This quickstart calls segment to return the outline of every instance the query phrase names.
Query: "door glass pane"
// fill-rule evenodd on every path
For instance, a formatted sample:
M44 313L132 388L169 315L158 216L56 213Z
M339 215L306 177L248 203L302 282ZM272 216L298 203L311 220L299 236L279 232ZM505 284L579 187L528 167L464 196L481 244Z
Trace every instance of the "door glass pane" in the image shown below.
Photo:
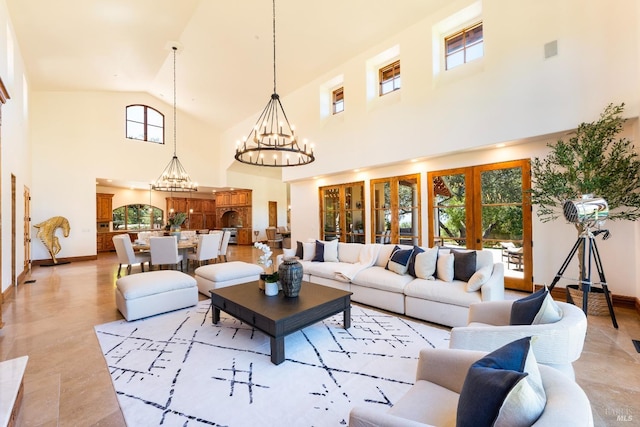
M505 265L505 276L514 275L518 277L524 269L523 256L523 235L522 180L522 171L521 167L482 171L481 176L481 192L482 196L481 205L483 235L482 236L483 247L500 251L502 261Z
M346 230L345 241L351 243L365 243L364 224L364 186L361 182L357 184L345 186L345 222Z
M377 182L373 186L373 205L374 205L372 222L373 220L375 242L380 243L390 243L390 233L391 211L390 207L391 187L391 181Z
M457 174L453 175L434 176L433 183L434 211L433 215L434 225L434 244L442 246L457 246L466 247L466 211L465 207L466 199L466 183L464 174Z
M323 229L321 238L324 240L333 240L337 238L340 230L339 226L340 196L340 192L338 187L323 189Z
M418 204L419 202L417 177L416 178L400 179L398 187L399 225L399 241L401 244L414 245L418 245L419 228Z

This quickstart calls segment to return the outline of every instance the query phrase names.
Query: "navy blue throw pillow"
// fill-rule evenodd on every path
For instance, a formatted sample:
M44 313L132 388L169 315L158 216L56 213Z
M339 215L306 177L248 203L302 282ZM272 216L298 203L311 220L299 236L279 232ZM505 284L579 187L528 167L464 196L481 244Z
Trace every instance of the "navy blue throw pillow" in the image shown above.
M295 255L298 259L302 260L303 258L303 246L302 242L298 241L297 242L296 251Z
M521 299L514 301L511 310L510 325L531 325L540 309L548 292L547 288L545 287L534 293Z
M321 241L316 240L315 247L315 254L312 260L312 262L324 262L324 243L320 242Z
M494 425L506 397L515 385L528 375L524 370L525 365L530 346L530 336L510 343L498 349L471 365L462 388L458 402L456 427L489 427Z
M454 258L454 279L466 282L472 277L476 270L476 262L477 254L475 250L473 250L466 252L454 250L452 251Z
M424 252L424 250L418 246L414 246L413 251L409 260L408 266L407 273L414 277L417 277L415 271L415 259L418 254Z

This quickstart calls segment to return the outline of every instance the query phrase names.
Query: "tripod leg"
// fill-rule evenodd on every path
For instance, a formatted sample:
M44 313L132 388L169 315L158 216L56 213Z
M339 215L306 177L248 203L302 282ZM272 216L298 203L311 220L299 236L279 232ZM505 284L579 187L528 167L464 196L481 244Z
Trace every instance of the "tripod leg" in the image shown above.
M571 260L575 254L579 247L579 246L584 239L583 237L578 237L573 247L561 266L553 280L548 288L550 292L562 276L566 270Z
M593 239L589 238L588 254L584 252L587 250L586 243L586 237L583 241L582 262L582 268L581 273L582 279L581 284L583 295L583 311L587 316L588 312L588 298L591 287L591 265L592 247ZM584 262L588 260L588 265Z
M613 308L611 299L610 294L604 273L601 260L597 246L595 240L591 238L592 242L594 259L599 276L600 281L603 289L609 312L614 328L618 329L618 326L615 314Z

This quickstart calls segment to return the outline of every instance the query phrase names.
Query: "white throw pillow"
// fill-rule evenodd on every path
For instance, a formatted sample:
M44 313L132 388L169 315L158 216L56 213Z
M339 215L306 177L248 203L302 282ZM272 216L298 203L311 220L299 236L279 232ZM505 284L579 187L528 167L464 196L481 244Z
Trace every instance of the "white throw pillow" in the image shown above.
M447 282L452 282L454 278L454 255L451 253L438 253L436 273L438 279Z
M554 323L560 320L563 316L563 312L553 299L550 292L548 292L544 299L542 304L532 323L533 325L540 324L545 324Z
M314 258L315 254L315 241L313 242L304 242L302 243L303 247L303 260L306 261L310 261Z
M466 287L467 292L473 292L477 291L488 281L492 274L493 266L485 266L476 271L473 275L469 280Z
M433 279L436 269L436 265L438 253L438 248L436 247L424 249L424 252L417 254L415 258L415 267L416 277L429 280Z
M285 259L292 258L296 256L296 248L283 248L283 258Z
M527 427L532 425L540 416L544 410L546 403L546 395L537 363L531 347L530 346L523 371L529 374L516 384L507 395L500 409L493 427Z
M330 241L323 241L324 247L324 262L339 262L338 255L338 244L339 240L335 239Z

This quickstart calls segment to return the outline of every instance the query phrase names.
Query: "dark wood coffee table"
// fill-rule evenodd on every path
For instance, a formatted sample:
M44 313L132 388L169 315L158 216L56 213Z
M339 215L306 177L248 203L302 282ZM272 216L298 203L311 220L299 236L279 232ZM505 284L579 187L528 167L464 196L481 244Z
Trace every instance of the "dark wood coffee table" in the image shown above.
M276 365L282 363L285 358L284 340L285 336L338 313L344 312L343 327L347 330L350 326L350 297L352 293L330 287L303 282L298 298L286 298L281 292L276 296L267 296L258 287L258 281L250 283L235 285L210 291L213 311L213 324L219 323L221 310L270 336L271 360Z

